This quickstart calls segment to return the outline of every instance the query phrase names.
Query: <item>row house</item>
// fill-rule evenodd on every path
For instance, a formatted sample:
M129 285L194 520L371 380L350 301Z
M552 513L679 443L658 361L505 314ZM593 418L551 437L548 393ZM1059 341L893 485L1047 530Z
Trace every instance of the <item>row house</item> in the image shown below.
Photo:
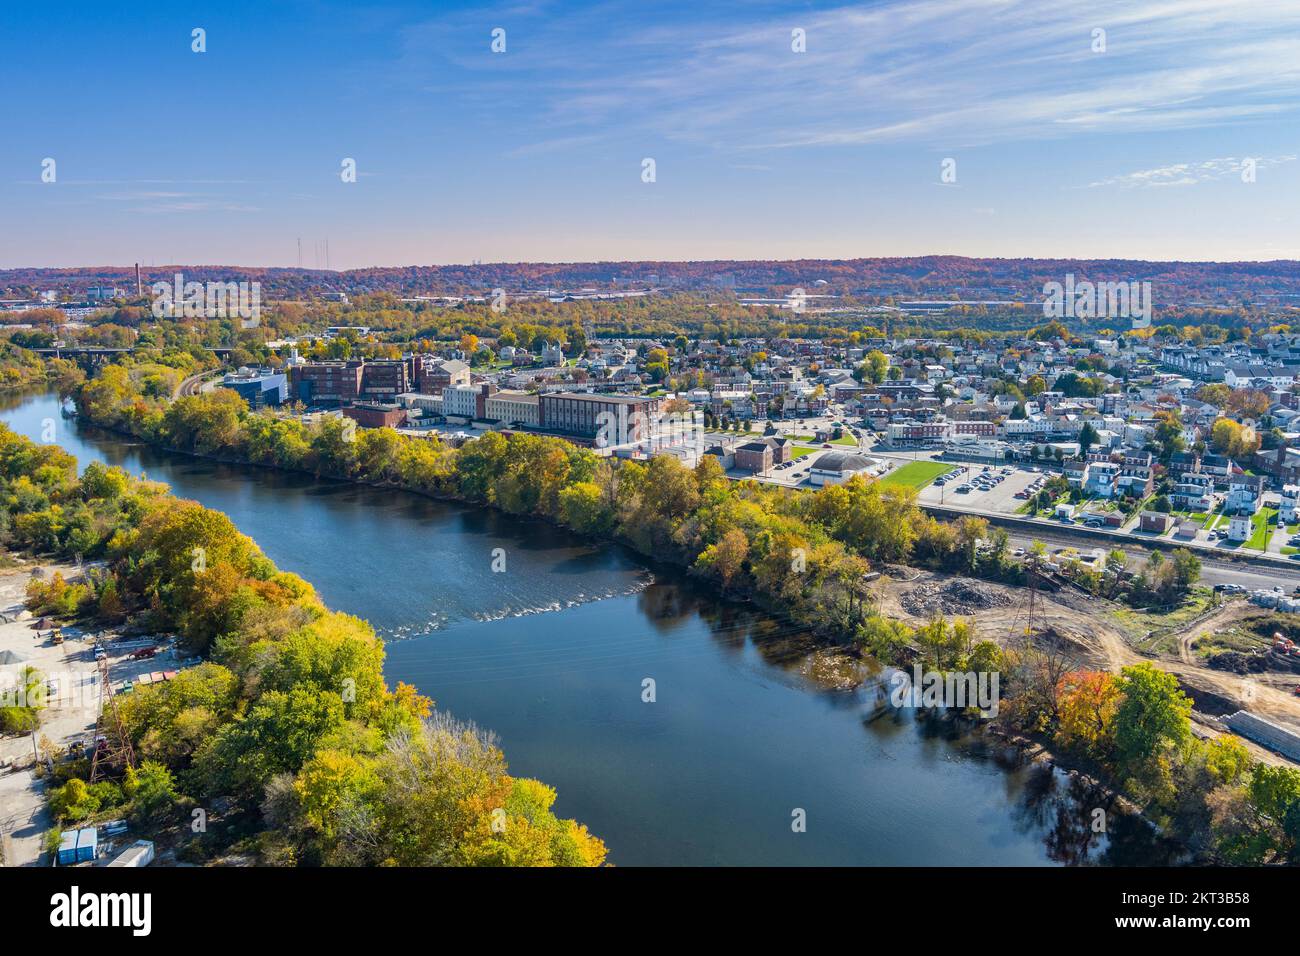
M1300 448L1283 446L1276 449L1255 452L1254 463L1257 469L1266 473L1273 477L1275 481L1283 483L1300 483Z
M1224 503L1225 510L1242 515L1254 515L1258 510L1264 489L1264 478L1261 476L1238 474L1230 478L1227 496Z
M1297 522L1297 512L1300 505L1300 486L1293 484L1285 484L1281 490L1280 495L1278 514L1278 520L1280 524L1288 525Z
M1120 465L1120 472L1116 482L1116 488L1119 493L1137 498L1144 498L1153 492L1155 485L1155 473L1153 467L1124 463Z
M1296 383L1296 368L1277 365L1236 363L1226 367L1223 379L1224 383L1234 388L1289 388Z
M1177 481L1187 474L1208 474L1217 487L1227 485L1230 475L1240 470L1229 457L1218 455L1197 455L1191 452L1179 452L1171 456L1168 466L1168 474Z
M1116 463L1106 461L1088 463L1087 476L1082 486L1084 491L1095 496L1107 499L1114 497L1119 491L1119 481L1121 474L1121 466Z
M1191 472L1183 475L1176 481L1169 496L1171 504L1175 509L1199 512L1208 512L1214 505L1214 483L1212 477L1206 474Z

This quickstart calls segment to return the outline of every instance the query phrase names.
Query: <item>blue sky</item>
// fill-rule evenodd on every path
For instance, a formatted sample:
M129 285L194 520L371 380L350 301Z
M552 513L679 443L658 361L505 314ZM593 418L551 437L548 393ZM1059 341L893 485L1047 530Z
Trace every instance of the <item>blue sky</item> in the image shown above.
M118 4L75 2L5 5L0 28L5 134L0 139L0 267L148 263L283 265L316 265L327 237L332 268L470 261L841 257L932 254L1223 259L1300 259L1300 2L1289 0L885 0L865 3L322 3ZM344 157L357 160L357 182L339 180ZM207 53L191 52L193 28L206 29ZM44 158L56 160L56 182L40 182ZM956 160L956 182L941 182L941 163ZM506 30L506 52L489 49L497 27ZM644 158L655 159L655 183L641 181ZM791 50L794 29L805 31L806 53ZM1256 160L1255 182L1241 181L1246 158ZM1093 52L1096 29L1105 30L1105 52Z

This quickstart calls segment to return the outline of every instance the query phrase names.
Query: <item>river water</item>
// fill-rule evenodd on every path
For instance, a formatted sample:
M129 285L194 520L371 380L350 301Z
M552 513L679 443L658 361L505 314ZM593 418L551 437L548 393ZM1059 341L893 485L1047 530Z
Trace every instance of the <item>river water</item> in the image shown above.
M388 642L386 676L414 684L444 708L498 733L513 774L538 777L558 789L557 812L581 820L606 841L617 865L1028 865L1162 862L1135 821L1111 817L1109 835L1089 838L1093 798L1060 772L1011 768L979 740L956 736L945 723L880 709L867 665L865 688L838 689L850 663L816 649L806 636L745 606L718 600L675 570L649 567L621 547L595 545L544 524L411 495L172 455L60 417L55 396L39 394L0 398L0 419L37 442L50 435L83 462L100 460L169 484L175 493L224 512L281 567L309 579L330 606L368 619ZM654 680L654 703L642 701L646 678Z

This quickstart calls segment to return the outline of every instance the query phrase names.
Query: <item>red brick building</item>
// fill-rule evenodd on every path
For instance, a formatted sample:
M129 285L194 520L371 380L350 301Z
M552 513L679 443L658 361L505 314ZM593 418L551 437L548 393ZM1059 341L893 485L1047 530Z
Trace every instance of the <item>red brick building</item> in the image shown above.
M406 409L396 406L374 403L357 403L342 410L342 414L346 417L356 421L358 425L369 428L390 427L396 427L405 423L406 419Z

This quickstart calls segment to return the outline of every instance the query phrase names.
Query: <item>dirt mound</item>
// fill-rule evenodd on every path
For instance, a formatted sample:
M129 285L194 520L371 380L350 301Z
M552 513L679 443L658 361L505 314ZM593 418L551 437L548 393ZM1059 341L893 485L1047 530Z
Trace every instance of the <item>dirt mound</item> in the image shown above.
M936 580L920 584L900 595L899 602L908 613L920 617L930 617L937 613L948 615L969 615L994 608L1009 606L1014 601L1006 589L970 579L958 578L946 580Z
M1208 665L1212 668L1239 674L1266 672L1264 671L1300 672L1300 658L1268 651L1243 652L1227 651L1212 655L1208 659Z
M1267 670L1267 662L1264 655L1239 652L1235 651L1227 651L1209 656L1207 660L1208 666L1212 668L1238 674L1243 674Z

